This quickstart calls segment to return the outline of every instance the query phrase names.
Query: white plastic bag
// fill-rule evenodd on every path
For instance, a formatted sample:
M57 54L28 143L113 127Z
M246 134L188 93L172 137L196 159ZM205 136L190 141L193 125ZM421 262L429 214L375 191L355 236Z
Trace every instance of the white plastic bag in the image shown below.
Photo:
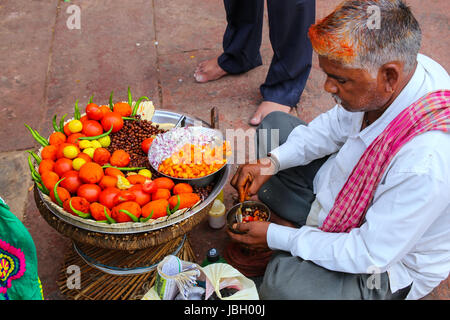
M206 282L206 289L205 298L207 299L212 293L213 290L219 299L226 300L259 300L258 293L254 282L246 277L230 265L222 263L213 263L201 269L205 274L207 279ZM220 290L226 287L237 288L239 291L228 297L222 297L220 291Z
M206 286L205 299L208 299L214 291L218 298L224 300L258 300L259 296L254 282L246 277L230 265L222 263L216 263L208 265L203 268L196 264L180 260L180 271L178 277L187 281L178 281L178 286L173 276L165 275L164 281L170 280L164 283L165 290L161 291L162 286L161 282L156 283L156 281L162 281L162 277L159 275L159 271L169 258L167 256L158 266L158 275L154 285L144 296L141 300L149 300L174 299L177 294L184 290L179 290L180 283L184 283L186 288L192 285L192 276L196 274L197 280L206 281ZM240 290L228 297L221 297L220 290L226 287ZM188 266L185 272L183 266ZM199 275L195 271L200 271ZM162 291L164 294L160 295ZM189 278L189 281L185 280Z

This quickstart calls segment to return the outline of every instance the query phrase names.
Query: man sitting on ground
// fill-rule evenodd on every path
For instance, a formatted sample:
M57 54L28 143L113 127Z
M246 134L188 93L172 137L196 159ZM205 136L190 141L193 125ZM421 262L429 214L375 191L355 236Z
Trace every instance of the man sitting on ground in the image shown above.
M252 180L249 195L255 195L276 213L271 222L252 222L236 225L245 235L229 233L233 240L255 247L268 247L275 250L267 267L260 289L261 299L418 299L426 295L450 274L450 79L448 73L435 61L419 53L421 34L419 25L409 8L401 0L374 0L370 1L345 1L331 14L310 28L309 34L314 50L318 53L320 66L327 76L324 89L335 98L337 105L308 124L286 113L276 112L267 116L257 130L279 129L279 146L270 151L270 130L265 141L258 141L258 149L264 153L257 163L240 166L230 183L241 193L248 174ZM369 6L380 8L381 29L369 28L367 23L372 13Z

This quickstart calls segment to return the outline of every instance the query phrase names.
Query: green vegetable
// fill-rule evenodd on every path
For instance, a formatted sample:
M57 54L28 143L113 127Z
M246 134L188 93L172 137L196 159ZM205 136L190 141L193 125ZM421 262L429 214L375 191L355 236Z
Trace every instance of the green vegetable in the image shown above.
M172 214L177 211L180 205L180 197L181 196L177 195L177 203L173 209L171 210L171 214Z
M41 176L40 175L35 169L31 159L31 157L29 154L28 158L28 162L31 173L31 175L36 184L41 191L46 194L49 195L49 191L42 182Z
M118 169L122 171L135 171L143 169L146 169L146 167L120 167L112 166L109 164L107 164L101 167L104 169L109 168L114 168Z
M115 223L117 222L113 219L113 218L109 216L107 212L106 207L104 207L104 214L107 219L108 223L112 224Z
M54 115L52 119L52 124L55 132L61 132L60 130L60 126L59 128L56 121L57 115Z
M130 87L128 87L128 103L131 107L132 103L132 97L130 89Z
M36 154L32 151L31 150L27 150L28 153L34 158L38 165L40 164L41 160L41 158Z
M63 207L63 203L60 198L57 192L57 188L61 181L62 181L66 178L63 178L59 180L54 186L53 190L55 198L58 204L62 207Z
M49 145L49 144L48 140L41 136L36 130L32 129L29 125L25 124L24 124L30 132L35 140L44 147Z
M99 139L108 135L112 132L113 126L112 124L110 130L102 134L97 136L85 137L80 137L75 140L94 140Z
M70 209L76 214L80 217L84 219L91 217L92 216L88 213L85 213L74 208L73 207L71 203L72 199L70 199L69 202Z
M110 95L109 102L109 106L111 111L113 111L113 92L112 90Z
M140 218L140 222L147 222L153 215L153 211L155 210L152 210L150 214L150 215L145 218Z
M74 119L79 120L80 120L81 116L78 106L78 98L75 103L74 114Z
M64 121L67 116L67 114L64 114L60 121L59 125L60 127L60 132L64 133Z
M148 97L144 96L143 96L139 98L136 102L131 115L134 116L136 115L139 105L143 99L151 100ZM131 104L130 105L131 107Z
M134 215L128 211L124 209L120 209L119 212L123 212L124 213L131 218L134 222L138 222L138 218Z
M167 217L168 216L172 215L171 214L169 203L166 208Z
M133 120L135 121L140 120L132 117L122 117L122 119L127 120Z

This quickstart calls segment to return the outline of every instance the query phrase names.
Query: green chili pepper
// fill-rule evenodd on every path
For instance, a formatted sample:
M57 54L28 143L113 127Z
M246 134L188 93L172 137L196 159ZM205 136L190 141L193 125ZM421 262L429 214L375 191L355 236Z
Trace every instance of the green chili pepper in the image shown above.
M127 120L133 120L135 121L140 120L132 117L122 117L122 119Z
M92 95L89 100L89 104L93 103L93 99L94 95Z
M35 140L44 147L49 145L49 144L48 140L41 136L36 130L32 129L29 125L25 124L24 124L30 132Z
M41 160L41 158L36 154L32 151L31 150L27 150L28 153L34 158L38 165L40 164Z
M50 192L49 191L42 182L41 176L40 175L35 169L31 159L31 157L29 154L28 158L28 162L30 169L32 178L37 186L44 194L49 195Z
M122 210L119 210L119 212L123 212L124 213L128 216L134 221L132 222L138 222L138 218L134 215L128 211L124 209L120 209Z
M172 215L171 214L170 208L169 205L169 203L166 208L167 217L168 216Z
M81 116L78 106L78 98L75 103L74 112L74 119L79 120L80 120Z
M94 140L99 139L108 135L112 132L113 126L112 124L110 130L102 134L97 136L85 137L80 137L75 140Z
M60 128L60 132L64 133L64 121L67 115L68 114L64 114L61 119L59 124Z
M104 207L104 214L107 219L108 223L112 224L115 223L117 222L113 219L113 218L109 216L107 212L106 207Z
M60 132L60 128L57 125L56 121L57 115L54 115L52 119L52 124L55 132Z
M113 92L112 90L110 95L109 102L109 106L111 111L113 111Z
M69 202L69 206L72 211L80 217L84 219L89 218L91 215L89 213L85 213L74 208L73 207L71 203L72 199L70 199Z
M143 96L139 98L136 102L131 115L134 116L136 115L139 105L143 99L151 100L148 97L144 96Z
M108 224L109 223L108 220L97 220L96 222Z
M171 210L171 214L172 214L177 211L180 205L180 197L181 196L177 195L177 203L173 209Z
M41 192L47 194L48 196L48 193L46 193L46 187L42 184L41 186L41 184L36 182L36 185Z
M108 164L105 165L101 167L104 169L109 168L114 168L118 169L122 171L138 171L136 170L146 169L146 167L120 167L112 166Z
M59 180L54 186L53 190L55 198L58 204L62 207L63 207L63 203L60 198L57 192L57 188L61 181L62 181L66 178L63 178Z
M132 97L130 89L130 87L128 87L128 103L131 107L132 103Z
M155 210L152 210L150 214L150 215L145 218L140 218L140 222L147 222L153 215L153 211Z
M31 159L31 157L29 154L28 158L28 162L29 166L32 176L35 180L38 179L40 183L41 181L42 183L41 178L39 174L35 169Z

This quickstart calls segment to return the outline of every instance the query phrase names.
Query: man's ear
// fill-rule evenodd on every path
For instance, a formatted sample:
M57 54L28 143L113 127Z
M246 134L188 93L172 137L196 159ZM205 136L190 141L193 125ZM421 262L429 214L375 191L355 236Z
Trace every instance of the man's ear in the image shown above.
M400 80L402 76L403 70L403 64L399 62L390 62L385 64L380 68L378 80L382 82L382 85L386 93L392 93L396 91L400 83Z

